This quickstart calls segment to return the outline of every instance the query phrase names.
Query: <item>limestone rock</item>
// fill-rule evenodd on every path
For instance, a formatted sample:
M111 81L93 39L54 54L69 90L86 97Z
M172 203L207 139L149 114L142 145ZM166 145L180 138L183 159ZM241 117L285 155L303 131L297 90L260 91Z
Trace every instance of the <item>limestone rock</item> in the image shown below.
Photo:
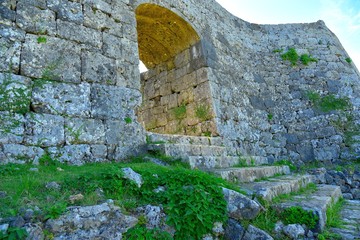
M283 228L283 232L289 237L292 239L298 239L305 236L305 231L303 227L299 224L289 224Z
M266 232L251 225L249 225L243 238L243 239L260 240L273 240L273 238L267 233Z
M26 240L43 240L44 238L44 234L42 229L39 225L30 223L26 223L24 227L26 230L28 234Z
M84 197L81 193L79 194L69 196L69 200L71 204L75 204L73 203L80 201L84 199Z
M50 182L46 183L45 187L48 189L59 190L61 188L60 184L57 184L59 183L52 181L54 182Z
M111 200L108 200L107 202L100 205L80 207L81 206L68 207L66 213L62 215L57 219L50 219L46 222L45 229L51 232L56 240L65 239L73 240L80 239L111 239L118 240L122 239L122 233L126 232L130 228L136 225L137 221L136 217L129 216L122 214L119 207L115 206Z
M142 176L134 171L130 168L122 168L122 170L124 174L124 178L134 181L139 188L140 188L143 183Z
M225 227L225 231L224 238L227 240L242 240L245 233L245 228L239 223L236 220L229 218Z
M229 189L223 188L223 191L224 197L227 203L227 208L229 216L229 217L233 218L237 220L250 220L255 218L259 213L261 209L261 207L258 203L253 200L250 199L242 194L235 191Z

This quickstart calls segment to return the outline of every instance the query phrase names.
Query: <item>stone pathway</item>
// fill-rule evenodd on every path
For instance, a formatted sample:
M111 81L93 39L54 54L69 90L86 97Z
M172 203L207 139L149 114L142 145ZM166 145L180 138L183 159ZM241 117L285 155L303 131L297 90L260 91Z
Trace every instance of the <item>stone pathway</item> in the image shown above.
M342 228L333 228L332 227L331 232L336 233L342 236L342 239L347 240L356 240L354 239L360 240L360 201L354 200L347 200L341 212L341 216L344 223L344 227Z

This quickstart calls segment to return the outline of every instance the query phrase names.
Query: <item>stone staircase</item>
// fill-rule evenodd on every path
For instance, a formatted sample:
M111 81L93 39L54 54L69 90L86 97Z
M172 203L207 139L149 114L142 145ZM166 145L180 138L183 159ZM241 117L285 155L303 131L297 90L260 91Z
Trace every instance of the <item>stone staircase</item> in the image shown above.
M290 170L288 166L270 166L266 158L255 156L240 157L228 152L222 139L218 137L198 137L149 133L148 137L149 147L149 151L158 151L163 154L177 158L190 164L191 168L195 168L214 173L229 181L239 184L241 188L247 191L249 196L260 198L269 201L280 195L299 191L302 188L313 182L313 177L310 175L291 174ZM306 210L311 210L319 216L319 220L317 230L320 231L324 228L326 220L326 209L332 204L336 203L342 195L340 187L329 185L317 185L317 190L309 195L299 195L284 203L279 204L275 207L282 208L287 208L293 206L300 206Z

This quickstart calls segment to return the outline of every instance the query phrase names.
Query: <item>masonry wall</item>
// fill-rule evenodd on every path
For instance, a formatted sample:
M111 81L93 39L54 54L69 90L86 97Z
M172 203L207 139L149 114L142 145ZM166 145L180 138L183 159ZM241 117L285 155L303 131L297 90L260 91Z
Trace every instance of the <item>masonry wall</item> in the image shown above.
M138 114L138 119L144 126L147 131L159 133L170 134L198 136L217 136L217 129L214 120L215 115L213 110L212 95L210 91L210 85L207 70L204 66L204 61L201 49L201 44L198 43L187 49L186 49L170 60L146 72L141 74L141 91L143 94L143 102Z
M36 0L34 1L2 1L0 7L1 18L0 23L0 44L1 48L0 59L0 122L0 163L29 161L36 163L45 153L62 162L68 162L72 164L81 164L88 162L123 159L142 151L145 143L145 131L137 121L135 111L141 103L141 98L138 65L137 42L134 12L125 1L68 1Z
M233 154L267 156L270 160L289 159L299 162L314 160L336 160L340 158L358 157L360 150L358 142L359 102L359 74L353 63L346 63L347 54L337 39L322 22L308 24L262 25L251 24L233 16L212 0L205 3L194 0L183 1L171 0L143 0L123 1L102 0L94 1L42 0L18 1L4 0L0 6L0 117L0 162L23 162L26 158L36 162L46 152L64 162L70 161L74 164L115 159L119 160L141 151L145 143L145 131L135 113L142 103L140 75L138 71L138 53L135 10L142 3L158 4L174 12L191 24L199 36L204 63L202 67L207 73L214 120L219 135L225 139ZM348 98L352 106L346 111L320 112L309 100L306 94L310 90L324 96L332 94L336 97ZM319 61L306 66L299 64L295 67L280 58L281 53L274 53L275 48L286 50L293 47L300 53L309 53ZM144 80L152 81L148 75Z

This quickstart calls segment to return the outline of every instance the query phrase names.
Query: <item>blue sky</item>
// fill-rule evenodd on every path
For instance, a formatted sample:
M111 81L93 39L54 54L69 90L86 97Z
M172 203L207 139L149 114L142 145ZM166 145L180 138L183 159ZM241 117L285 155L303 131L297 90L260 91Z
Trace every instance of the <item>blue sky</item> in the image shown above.
M231 13L240 18L249 22L263 24L296 23L316 22L318 20L323 20L329 29L335 33L359 70L360 68L360 0L215 0L219 3Z

